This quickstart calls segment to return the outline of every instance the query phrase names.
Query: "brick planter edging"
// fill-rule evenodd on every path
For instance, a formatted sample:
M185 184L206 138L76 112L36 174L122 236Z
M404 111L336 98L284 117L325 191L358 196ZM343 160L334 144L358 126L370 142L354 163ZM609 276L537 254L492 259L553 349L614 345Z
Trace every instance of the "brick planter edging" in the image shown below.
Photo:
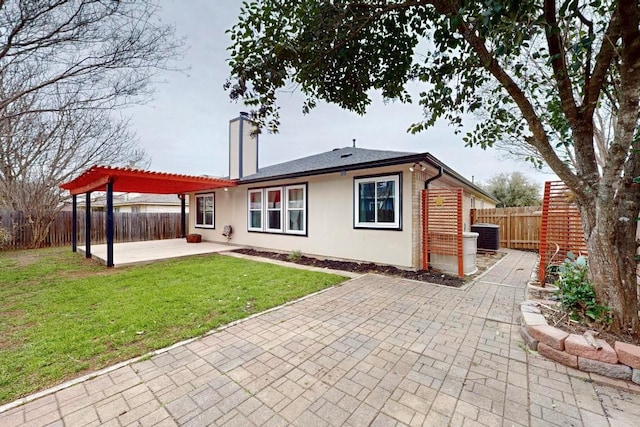
M640 385L640 347L630 344L616 341L613 348L604 340L596 339L597 343L603 347L600 351L593 348L582 335L568 333L541 321L542 316L535 301L526 301L521 304L521 335L528 347L533 350L537 350L540 354L561 364L587 372L595 373L612 378L631 381Z

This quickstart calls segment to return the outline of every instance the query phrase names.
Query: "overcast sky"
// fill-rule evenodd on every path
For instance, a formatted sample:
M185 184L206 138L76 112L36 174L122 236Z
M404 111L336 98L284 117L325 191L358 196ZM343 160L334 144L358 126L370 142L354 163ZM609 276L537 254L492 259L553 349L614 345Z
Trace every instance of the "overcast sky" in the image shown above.
M231 102L222 87L229 73L226 47L231 43L225 31L235 23L241 4L240 0L159 0L162 7L161 20L175 25L178 35L185 38L188 50L179 64L186 72L165 72L158 78L164 82L157 85L154 99L146 105L133 107L128 111L132 116L132 124L139 137L140 144L152 158L151 170L186 174L223 176L228 174L228 121L247 109L241 104ZM521 171L541 183L553 176L535 172L527 163L508 160L496 150L464 147L461 135L455 135L445 122L415 136L406 132L410 124L419 120L422 115L420 107L414 104L384 103L377 98L364 117L331 105L321 104L308 115L301 114L302 97L298 94L282 93L279 99L281 107L280 134L261 134L259 141L259 166L266 166L351 145L354 137L359 148L430 153L467 178L482 182L499 173Z

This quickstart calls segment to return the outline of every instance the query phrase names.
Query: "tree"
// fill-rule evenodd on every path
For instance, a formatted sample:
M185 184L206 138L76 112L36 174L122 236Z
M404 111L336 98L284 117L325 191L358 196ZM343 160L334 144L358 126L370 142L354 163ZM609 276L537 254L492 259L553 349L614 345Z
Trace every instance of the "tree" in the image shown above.
M170 68L170 61L179 51L182 42L174 38L173 28L162 24L154 17L158 7L150 0L9 0L0 2L0 195L3 207L22 211L28 217L32 233L32 246L39 246L46 236L51 222L67 197L58 186L86 168L96 164L123 165L141 161L145 154L137 148L134 134L128 130L128 120L118 112L122 107L149 99L153 75L161 69Z
M497 207L501 208L504 207L539 206L541 202L538 185L519 172L514 172L510 174L501 173L490 178L486 184L480 185L483 189L499 200Z
M283 88L298 87L307 97L301 108L307 113L320 99L363 114L371 101L370 90L379 90L384 97L407 102L413 100L405 88L411 80L425 83L418 101L424 108L424 118L410 127L413 132L423 131L443 118L461 131L465 115L484 111L485 117L463 139L466 144L487 147L509 135L527 143L573 192L581 214L589 255L590 274L599 300L612 308L614 331L640 334L636 272L635 220L640 209L640 194L632 179L640 174L640 133L638 127L640 84L640 7L637 0L602 1L572 0L496 0L474 1L444 0L301 0L294 2L279 0L257 0L244 5L238 23L229 31L233 43L230 49L231 76L227 84L231 99L241 99L253 108L253 117L271 130L278 130L277 93ZM607 101L613 110L615 135L605 151L606 168L598 168L593 124L597 108ZM573 163L560 153L569 150L575 158ZM427 49L426 54L416 55L416 48Z

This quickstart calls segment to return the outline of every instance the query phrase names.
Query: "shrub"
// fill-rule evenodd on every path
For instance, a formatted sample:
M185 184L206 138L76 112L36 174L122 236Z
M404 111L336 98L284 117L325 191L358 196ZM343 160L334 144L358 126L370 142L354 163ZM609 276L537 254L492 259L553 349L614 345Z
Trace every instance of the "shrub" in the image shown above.
M302 258L302 254L300 250L294 250L288 255L288 259L291 261L298 261Z
M593 286L588 277L588 261L586 257L582 256L575 257L573 253L569 252L566 259L558 268L558 278L554 284L559 287L557 294L564 310L566 311L573 320L591 322L603 325L607 325L611 322L610 309L597 303Z

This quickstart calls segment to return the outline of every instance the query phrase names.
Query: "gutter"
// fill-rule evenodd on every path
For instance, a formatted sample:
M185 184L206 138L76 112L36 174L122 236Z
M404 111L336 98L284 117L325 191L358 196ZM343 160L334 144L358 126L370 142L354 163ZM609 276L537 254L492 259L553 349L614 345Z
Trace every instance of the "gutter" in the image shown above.
M443 176L443 167L441 166L433 165L430 161L429 163L433 166L438 168L438 174L424 181L424 189L427 190L429 185L429 183L438 179Z

